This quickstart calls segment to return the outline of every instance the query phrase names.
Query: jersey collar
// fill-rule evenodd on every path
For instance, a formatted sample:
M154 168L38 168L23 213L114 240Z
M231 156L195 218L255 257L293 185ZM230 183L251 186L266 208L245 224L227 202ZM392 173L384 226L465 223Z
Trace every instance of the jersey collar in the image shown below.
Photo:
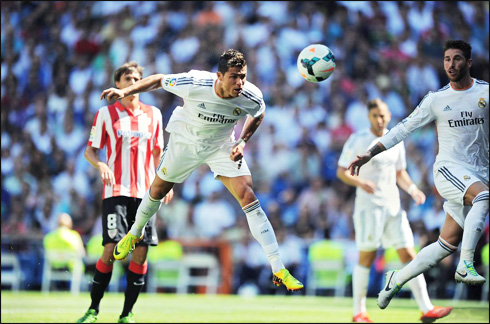
M139 100L140 110L135 114L129 109L123 106L120 102L121 101L117 101L114 105L120 112L125 111L130 115L138 116L139 115L142 113L146 113L150 108L150 107L144 104L140 101Z
M471 83L468 87L461 89L456 89L453 87L451 82L450 81L450 86L452 90L457 91L464 91L469 89L473 86L475 82L474 83L474 78L471 78Z

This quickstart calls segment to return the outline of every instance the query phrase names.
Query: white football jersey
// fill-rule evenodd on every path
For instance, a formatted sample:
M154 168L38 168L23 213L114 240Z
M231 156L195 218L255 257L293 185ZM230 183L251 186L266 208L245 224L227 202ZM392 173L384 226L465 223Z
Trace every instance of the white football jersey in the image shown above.
M216 145L235 140L234 129L237 121L246 116L259 117L265 110L265 105L261 91L254 85L247 81L240 96L229 99L224 99L218 96L215 90L218 74L205 71L192 70L186 73L173 74L165 75L161 82L162 88L183 98L184 104L175 108L166 128L169 133L177 133L183 136L191 142L206 145Z
M404 144L400 142L393 149L385 151L375 156L359 170L359 177L376 183L377 188L374 194L370 194L358 187L356 190L355 210L371 209L375 206L388 207L393 215L397 213L400 208L400 200L399 191L396 182L396 171L406 169L406 156ZM344 146L337 164L341 167L347 168L357 155L361 154L378 142L380 138L373 134L368 127L350 135Z
M465 90L455 90L449 84L435 92L429 92L422 100L413 112L379 140L387 149L406 138L414 131L435 120L438 136L439 150L433 168L438 169L448 162L455 163L466 169L470 170L483 179L488 179L489 173L489 109L488 105L489 99L489 84L481 80L473 79L473 85Z

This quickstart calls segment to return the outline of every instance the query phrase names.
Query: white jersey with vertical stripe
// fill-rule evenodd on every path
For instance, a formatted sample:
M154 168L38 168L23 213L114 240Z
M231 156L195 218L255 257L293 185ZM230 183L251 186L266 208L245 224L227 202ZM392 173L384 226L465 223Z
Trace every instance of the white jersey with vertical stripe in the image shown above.
M396 175L397 171L406 169L406 152L403 142L400 142L390 150L384 151L374 157L360 169L359 177L374 182L377 186L376 191L371 195L358 186L356 190L355 208L357 211L375 208L377 206L386 207L390 210L392 215L396 215L400 208L400 198ZM338 161L338 166L342 167L347 169L351 162L358 155L364 152L378 142L380 138L372 133L371 129L367 128L351 134L345 143ZM383 131L386 135L387 130Z
M177 106L174 110L166 128L169 133L176 133L182 136L191 143L208 146L221 145L225 142L235 141L234 129L237 122L247 115L258 118L265 110L265 105L261 91L254 85L247 81L240 96L229 99L224 99L218 96L216 92L217 74L206 71L192 70L186 73L170 74L162 78L161 84L164 89L184 99L184 106Z
M438 137L439 150L433 167L434 171L442 167L447 162L454 163L473 172L478 176L484 179L488 179L489 173L489 84L483 80L473 79L473 83L470 88L463 90L455 90L449 84L435 92L429 92L422 100L413 112L389 131L379 140L387 149L406 138L413 132L431 122L435 120Z
M158 108L140 103L140 109L136 114L122 106L119 101L114 104L100 108L95 116L89 139L88 145L99 149L106 148L106 163L114 173L116 184L103 186L103 199L118 196L124 196L138 198L143 198L155 176L156 170L152 150L164 148L162 114Z

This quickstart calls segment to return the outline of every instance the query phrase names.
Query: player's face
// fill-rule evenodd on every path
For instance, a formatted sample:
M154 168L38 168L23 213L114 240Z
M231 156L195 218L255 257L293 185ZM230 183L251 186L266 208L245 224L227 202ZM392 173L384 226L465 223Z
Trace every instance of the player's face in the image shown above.
M224 75L219 72L217 73L221 88L220 95L224 98L234 98L239 96L242 92L246 81L247 71L247 66L242 67L230 67L228 71Z
M369 110L368 117L371 124L371 129L375 135L381 136L384 130L387 126L391 119L391 114L386 104L380 103L378 106Z
M116 86L118 89L122 89L128 87L132 85L138 81L141 80L141 75L136 71L132 71L134 72L127 73L122 75L119 81L116 81ZM135 95L129 97L137 96L139 94L135 94Z
M472 59L466 60L461 49L449 49L445 52L444 61L444 67L446 74L448 78L451 82L459 82L463 78L469 74L469 68L471 67Z

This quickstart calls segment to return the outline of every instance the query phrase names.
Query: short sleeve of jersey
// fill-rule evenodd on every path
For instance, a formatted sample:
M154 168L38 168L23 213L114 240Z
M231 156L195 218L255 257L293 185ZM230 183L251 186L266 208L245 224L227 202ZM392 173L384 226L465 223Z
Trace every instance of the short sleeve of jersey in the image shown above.
M386 149L389 149L409 136L413 131L426 125L435 119L435 115L434 115L431 107L432 105L433 96L431 96L432 92L429 92L422 100L412 113L400 122L381 138L380 141Z
M212 74L209 72L197 70L192 70L186 73L170 74L166 75L162 78L161 83L163 89L183 98L189 97L189 92L192 86L201 82L209 82L210 79L212 79Z
M107 132L105 132L105 117L107 114L107 107L103 107L96 113L90 133L88 145L95 148L102 149L105 145Z
M340 157L339 155L338 163L338 167L342 167L347 169L350 164L355 158L358 153L359 155L359 149L356 144L357 143L356 139L358 135L356 133L352 134L351 134L347 140L344 145Z

